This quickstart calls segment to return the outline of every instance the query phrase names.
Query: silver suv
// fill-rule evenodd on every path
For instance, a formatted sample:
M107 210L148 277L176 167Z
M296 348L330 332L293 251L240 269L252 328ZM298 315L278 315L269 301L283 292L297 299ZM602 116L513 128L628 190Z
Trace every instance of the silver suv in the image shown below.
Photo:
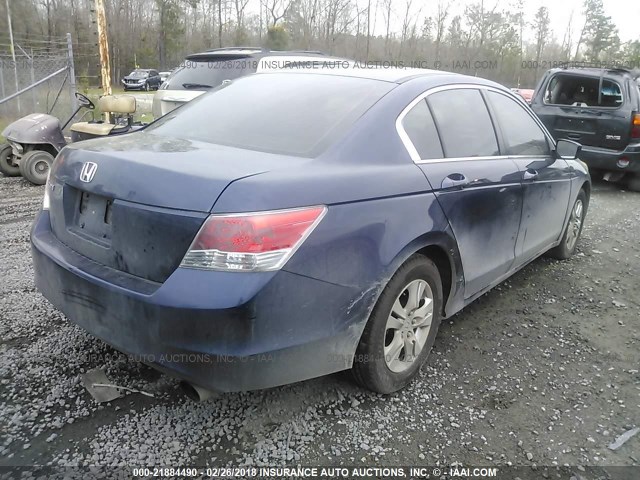
M297 65L302 63L323 61L329 59L333 61L349 62L335 57L328 57L320 52L312 51L272 51L259 48L247 47L232 47L215 49L187 56L183 63L176 69L162 85L154 97L152 111L155 118L162 116L226 81L250 74L267 70L286 68L292 65Z

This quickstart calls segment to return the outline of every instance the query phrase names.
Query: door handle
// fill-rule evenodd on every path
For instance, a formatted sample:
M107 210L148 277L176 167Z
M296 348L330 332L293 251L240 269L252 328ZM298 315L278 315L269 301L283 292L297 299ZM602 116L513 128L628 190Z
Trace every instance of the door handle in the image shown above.
M523 179L526 180L533 180L537 178L538 176L538 172L534 170L525 170L525 171L523 174Z
M456 188L457 187L461 188L466 185L470 183L468 179L462 174L458 173L454 173L444 178L441 184L441 188L444 189Z

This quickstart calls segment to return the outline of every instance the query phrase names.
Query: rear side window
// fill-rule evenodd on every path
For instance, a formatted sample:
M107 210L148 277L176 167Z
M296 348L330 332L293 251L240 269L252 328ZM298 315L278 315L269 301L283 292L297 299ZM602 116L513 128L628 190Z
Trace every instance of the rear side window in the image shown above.
M425 100L421 100L407 113L402 121L402 125L406 133L421 159L430 159L443 158L443 152L434 121Z
M255 72L257 64L256 60L250 57L220 59L219 57L213 57L202 59L188 59L176 70L168 81L166 89L171 90L204 90L216 87L220 85L226 80L232 80Z
M145 130L158 134L259 151L307 157L314 157L343 136L360 117L366 111L396 85L391 83L367 79L314 74L268 73L248 76L203 95L163 117Z
M502 94L489 91L488 95L504 137L507 149L506 155L547 155L551 152L544 132L526 110L514 100Z
M565 105L583 107L620 107L623 103L622 87L616 82L602 78L585 76L566 73L559 73L554 75L548 83L545 91L544 100L546 104Z
M435 93L428 96L428 102L434 117L443 146L445 156L449 158L456 157L495 156L499 154L499 149L494 129L487 109L481 94L477 89L454 89Z

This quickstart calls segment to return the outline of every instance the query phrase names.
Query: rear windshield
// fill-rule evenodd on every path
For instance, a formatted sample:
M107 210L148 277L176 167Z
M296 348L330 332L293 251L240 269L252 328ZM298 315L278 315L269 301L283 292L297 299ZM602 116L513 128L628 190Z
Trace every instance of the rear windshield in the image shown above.
M202 96L165 116L146 129L158 134L259 151L309 157L316 156L343 135L366 110L385 94L393 88L394 84L368 79L322 75L292 73L288 74L257 74L240 79Z
M547 85L544 99L546 104L553 104L583 107L620 107L623 103L623 96L621 86L616 82L607 79L596 77L590 77L567 74L555 74Z
M203 90L220 86L224 80L232 80L256 71L257 62L254 58L248 57L226 58L212 57L203 59L188 59L183 62L168 80L168 84L165 88L169 90L186 90L190 89Z

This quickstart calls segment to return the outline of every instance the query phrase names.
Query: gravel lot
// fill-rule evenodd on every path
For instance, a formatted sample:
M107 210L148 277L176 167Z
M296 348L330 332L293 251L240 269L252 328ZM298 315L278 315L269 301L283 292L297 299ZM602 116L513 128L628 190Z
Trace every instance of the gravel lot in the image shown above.
M0 416L0 465L201 465L414 465L573 465L640 465L640 434L615 452L606 448L617 436L640 423L640 194L627 192L611 184L596 184L578 254L566 262L541 258L442 325L435 348L418 381L404 391L387 397L361 391L345 373L260 392L225 395L200 404L193 403L180 392L177 381L130 360L71 324L34 289L28 239L31 220L40 203L43 187L32 187L25 180L0 177ZM113 383L155 393L155 399L133 393L107 404L97 405L81 385L81 373L102 366Z

